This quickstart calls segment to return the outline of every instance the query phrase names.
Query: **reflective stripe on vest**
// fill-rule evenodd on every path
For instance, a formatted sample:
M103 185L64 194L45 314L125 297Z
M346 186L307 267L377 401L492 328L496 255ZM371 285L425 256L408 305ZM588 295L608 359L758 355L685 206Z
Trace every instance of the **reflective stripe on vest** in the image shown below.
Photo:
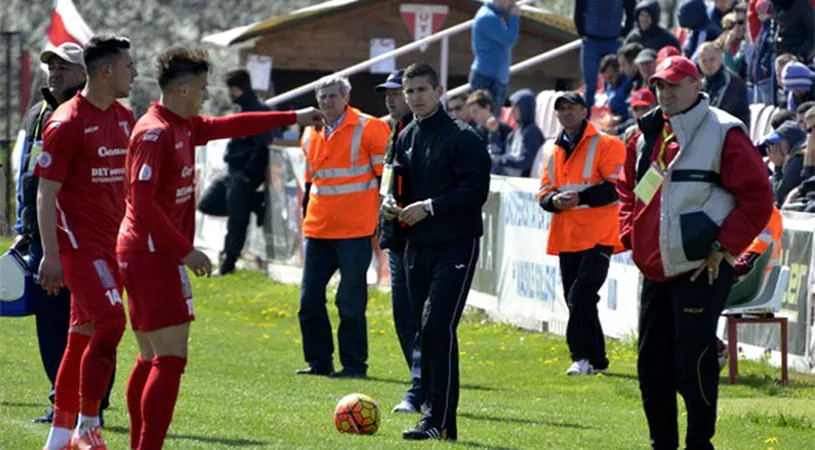
M355 165L350 168L342 168L322 169L312 172L312 179L323 179L343 177L354 177L366 174L371 171L370 165L360 166L362 165Z
M376 179L367 181L350 183L346 184L330 185L313 185L311 191L312 194L321 195L339 195L363 192L372 189L378 189L378 183Z
M369 165L358 165L357 162L361 148L361 142L365 125L367 118L361 115L358 118L359 122L354 128L351 144L350 160L351 164L351 168L334 168L320 169L312 172L312 180L348 177L355 177L364 175L373 171L372 164L382 164L384 160L384 156L375 155L371 157L371 161ZM304 133L303 144L305 152L308 152L310 148L310 142L313 128L309 126ZM336 195L326 188L333 186L329 186L322 189L313 189L312 192L319 195ZM311 167L307 158L306 161L306 169L311 172ZM352 186L360 183L352 183L347 186ZM343 185L334 185L334 187Z
M367 118L359 114L358 118L359 122L356 126L353 133L351 145L351 163L352 165L357 163L359 155L364 126Z
M586 183L589 181L594 170L594 162L596 154L596 150L601 134L598 133L592 137L589 146L585 161L582 175ZM550 181L554 187L556 185L556 175L554 165L554 150L549 154L548 167ZM557 189L561 191L575 191L580 192L590 186L586 184L565 184L557 187Z

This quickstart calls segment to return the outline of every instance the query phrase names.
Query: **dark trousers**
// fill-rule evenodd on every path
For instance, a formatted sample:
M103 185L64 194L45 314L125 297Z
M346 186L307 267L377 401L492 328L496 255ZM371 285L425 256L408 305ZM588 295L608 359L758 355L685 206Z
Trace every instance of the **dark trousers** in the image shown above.
M733 268L723 261L717 280L710 286L706 270L694 283L690 281L690 273L666 282L643 281L639 323L639 348L638 371L641 392L653 449L676 449L678 444L676 391L682 395L687 409L687 428L686 445L689 450L714 448L711 442L715 429L719 371L716 348L716 326L732 284Z
M246 182L243 171L230 171L227 181L226 203L228 216L227 223L227 232L224 244L225 263L231 270L239 257L246 240L247 231L250 221L250 214L254 212L259 215L264 214L265 210L264 206L265 200L263 192L257 192L257 184ZM264 218L259 217L259 222Z
M499 117L507 97L507 85L502 83L495 79L487 77L471 70L469 74L468 81L470 85L470 91L484 89L488 91L493 99L494 106L493 115Z
M388 252L389 268L391 279L391 294L393 317L397 336L411 375L411 386L405 394L404 399L419 408L421 404L421 349L416 340L416 329L412 312L412 306L409 295L404 260L404 252L391 250Z
M585 93L585 99L590 109L594 104L594 98L597 88L597 84L600 62L603 57L609 54L615 54L621 45L620 41L615 39L607 40L587 38L583 38L581 49L581 69L586 86Z
M299 317L305 360L311 367L333 369L333 343L332 330L326 307L326 287L333 274L339 269L341 277L335 300L339 313L338 342L341 362L344 370L366 374L368 353L367 326L365 313L368 299L368 292L366 275L372 258L372 237L332 240L307 238L303 242L304 262L301 291Z
M587 359L595 369L604 369L608 367L608 361L606 357L604 336L597 308L600 298L598 293L607 277L612 247L604 246L597 246L591 249L580 252L560 253L559 260L565 299L569 309L569 317L566 336L572 360L576 361Z
M413 307L414 323L418 330L417 336L421 349L421 391L423 419L442 430L446 429L448 438L457 439L456 411L459 399L459 354L456 330L466 302L479 254L479 241L476 237L432 246L408 246L406 257L407 274L409 293Z
M51 404L54 404L54 388L57 374L67 343L70 318L70 291L66 288L62 288L58 296L50 296L39 284L34 283L33 297L34 301L35 321L40 355L51 389L48 397ZM109 399L115 377L115 368L110 384L101 404L102 409L109 407Z

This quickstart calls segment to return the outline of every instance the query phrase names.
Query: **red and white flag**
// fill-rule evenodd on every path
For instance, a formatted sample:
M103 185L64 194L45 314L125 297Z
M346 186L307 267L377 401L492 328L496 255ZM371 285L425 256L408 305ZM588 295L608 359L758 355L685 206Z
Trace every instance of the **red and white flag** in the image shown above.
M46 41L44 45L43 51L54 48L66 42L73 42L83 47L93 36L93 32L81 16L75 6L72 0L55 0L55 5L51 15L51 20Z

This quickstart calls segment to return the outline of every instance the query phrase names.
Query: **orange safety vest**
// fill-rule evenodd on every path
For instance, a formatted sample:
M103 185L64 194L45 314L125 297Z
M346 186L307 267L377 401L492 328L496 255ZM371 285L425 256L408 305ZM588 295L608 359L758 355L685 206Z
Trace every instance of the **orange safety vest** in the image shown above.
M389 126L382 120L363 114L358 109L347 107L343 122L325 139L325 127L319 131L309 126L304 132L300 143L306 158L306 181L311 183L310 194L303 226L303 235L310 238L329 239L345 239L373 236L377 222L379 203L379 197L377 177L382 175L385 148L390 134Z
M567 160L565 150L556 144L544 164L541 185L538 195L538 201L548 193L569 191L580 192L594 185L609 181L616 183L626 157L624 144L616 137L599 132L591 123L587 123L582 137ZM611 204L595 207L580 205L572 209L559 211L553 215L548 235L547 254L557 255L561 252L577 252L587 250L599 245L612 246L615 253L623 250L619 234L619 201Z
M760 255L767 251L771 243L774 245L773 252L770 262L770 266L779 264L780 260L781 246L781 241L783 233L783 218L778 208L774 207L772 214L767 224L763 230L754 240L751 244L745 251L745 253L753 252Z

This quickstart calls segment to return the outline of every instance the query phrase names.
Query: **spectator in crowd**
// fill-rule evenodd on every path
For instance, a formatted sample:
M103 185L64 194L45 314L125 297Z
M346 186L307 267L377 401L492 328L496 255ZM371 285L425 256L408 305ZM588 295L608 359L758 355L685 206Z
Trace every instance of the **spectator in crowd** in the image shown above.
M467 98L467 94L458 94L447 99L447 102L445 108L447 112L463 122L472 125L473 123L469 110L466 105Z
M638 130L638 120L656 107L657 101L653 92L647 88L642 88L632 93L630 102L632 117L618 128L617 134L623 136L623 142L627 144Z
M723 21L724 16L733 11L736 1L734 0L715 0L713 5L709 8L708 13L710 19L713 24L724 30Z
M807 127L805 124L805 117L809 110L815 107L815 101L806 101L808 102L801 103L796 110L796 119L802 129L806 129Z
M638 376L652 449L675 449L679 447L677 391L683 396L687 410L686 447L690 449L711 449L716 426L719 368L716 351L716 325L733 281L733 267L722 260L742 253L768 222L772 211L772 196L766 169L748 136L743 123L709 105L708 97L702 94L697 68L688 58L671 56L660 64L651 80L656 84L659 107L640 120L641 133L628 144L626 161L619 180L621 238L625 247L631 249L633 260L643 275L640 303ZM678 182L692 172L703 173L709 182ZM661 220L665 217L683 218L679 220Z
M476 130L482 138L487 144L487 149L489 154L493 159L502 157L506 150L507 140L512 130L510 126L495 117L495 106L490 94L487 90L482 89L474 91L468 98L466 105L473 120L476 126ZM500 173L500 167L496 164L492 164L492 173L496 174Z
M735 12L726 14L722 21L723 25L723 29L722 33L716 41L716 45L723 49L723 62L726 68L744 80L746 76L745 51L746 20L743 16L741 17Z
M646 48L657 50L667 45L672 45L679 48L679 42L669 31L659 26L661 10L660 1L652 0L647 0L638 4L635 9L635 13L637 21L637 26L629 33L624 42L624 44L635 42L642 44Z
M265 192L257 189L265 185L267 167L269 163L269 146L275 137L282 130L275 130L259 135L233 138L228 141L224 159L228 167L228 174L226 186L227 232L224 242L223 259L218 271L218 275L226 275L234 272L245 243L251 212L256 213L257 226L262 226L265 218ZM253 89L249 72L242 67L230 71L225 75L225 80L231 100L238 106L240 112L271 111L269 107L263 104Z
M753 51L748 65L749 69L749 80L753 83L754 93L753 102L768 105L774 105L774 85L773 81L774 61L774 51L771 41L772 35L771 4L770 0L759 0L755 2L751 0L751 10L755 11L755 17L759 22L758 30L753 37L754 45Z
M772 0L773 19L776 25L774 40L776 54L789 53L794 55L801 60L809 62L815 58L815 10L810 0Z
M485 2L475 15L472 31L472 38L471 42L474 57L469 76L469 82L472 90L485 89L489 92L496 107L493 113L497 116L504 104L510 75L509 70L512 59L512 48L519 37L520 9L515 0L492 0Z
M41 89L42 99L28 111L24 125L25 143L18 168L17 201L17 219L13 227L17 234L11 247L26 256L28 267L34 275L33 296L36 331L40 355L46 375L50 383L49 404L44 416L33 419L33 423L52 423L54 415L54 390L58 370L66 347L69 329L71 294L67 287L62 287L57 295L49 295L35 279L44 253L39 229L37 210L37 190L39 178L34 175L34 167L43 148L43 137L46 123L56 108L72 98L84 87L86 78L82 47L73 43L66 43L41 53L40 62L48 66L48 87ZM103 400L100 413L109 406L109 395L115 376L114 372L110 386Z
M616 55L607 55L602 60L600 66L600 72L605 82L605 91L607 96L607 100L606 104L609 108L613 117L613 122L615 125L623 122L628 119L628 106L627 102L631 89L631 82L626 75L620 72L620 67Z
M815 213L815 108L810 108L805 115L804 120L804 129L807 135L806 149L804 152L804 167L801 174L802 182L788 197L784 205L785 210L803 211L810 213Z
M778 56L775 60L775 65L774 67L775 71L776 81L778 88L782 90L784 89L783 78L783 71L787 64L791 62L798 62L797 58L792 54L788 53L785 53ZM786 100L785 96L783 100Z
M412 309L407 286L406 271L404 264L404 253L406 242L403 227L399 226L397 221L381 219L379 225L379 247L388 250L388 259L391 282L391 299L393 319L398 339L410 373L411 384L400 403L393 408L394 413L418 413L421 405L421 381L420 348L416 345ZM377 85L375 91L384 95L387 109L390 115L391 133L385 155L385 164L382 177L383 189L388 196L399 195L404 182L404 169L395 164L395 144L401 131L413 120L413 116L406 102L403 90L403 69L391 73L384 83Z
M792 190L800 185L802 180L802 171L804 167L804 152L807 141L806 133L798 125L795 121L791 120L785 122L776 130L769 134L760 142L759 146L766 146L768 156L773 165L772 174L772 184L776 206L780 208L784 205L785 201Z
M776 130L785 122L791 120L796 120L795 114L789 111L784 108L777 108L771 116L770 123L772 130Z
M488 197L490 181L490 161L477 134L468 126L454 120L441 110L440 99L442 92L437 72L427 64L414 64L406 69L403 82L406 99L415 118L403 131L396 143L398 161L406 172L405 194L394 199L387 199L382 206L382 215L387 219L399 218L406 226L407 239L406 256L407 276L417 339L421 346L422 398L422 416L414 428L403 432L403 438L409 440L457 440L457 408L459 401L459 350L456 330L465 306L479 256L480 238L483 234L482 207ZM397 203L407 206L398 209Z
M581 52L581 69L586 87L586 100L588 105L594 105L594 96L597 89L597 82L600 60L606 55L616 53L620 45L620 41L633 29L634 19L635 0L577 0L575 4L574 19L575 26L582 39ZM623 13L626 17L623 23Z
M660 49L659 49L657 53L656 64L659 65L662 61L668 57L673 56L681 56L682 54L678 47L674 46L666 46Z
M536 101L535 95L530 89L524 89L514 93L510 99L512 106L512 114L517 126L508 137L505 152L501 155L491 155L493 164L497 169L497 173L501 175L520 177L529 177L535 157L543 145L545 139L543 134L535 123Z
M368 295L366 275L372 258L372 239L378 221L379 193L377 178L382 177L384 154L390 133L387 122L367 115L349 105L351 85L347 78L331 76L320 81L315 92L319 108L325 116L326 125L320 130L309 126L303 133L301 145L306 157L306 183L303 201L303 264L299 318L304 358L309 367L296 371L303 375L319 375L343 378L366 378L368 350L366 311ZM335 373L333 362L334 348L331 325L326 307L326 287L331 277L338 269L341 276L335 302L339 311L340 323L337 333L342 370Z
M646 81L655 73L657 56L657 52L652 49L643 49L637 56L634 61L638 70L638 76L632 86L632 90L638 90L642 88L652 88Z
M705 4L703 0L685 0L680 4L677 18L680 26L691 30L686 39L682 48L683 55L696 62L698 49L704 42L714 41L721 34L721 29L713 23L707 13Z
M727 69L723 64L722 49L713 42L706 42L700 47L699 58L699 65L704 76L702 83L702 90L710 96L710 105L726 111L740 120L749 128L750 113L747 89L745 83L735 74Z
M618 172L625 159L624 144L616 137L601 133L587 120L588 109L581 95L566 91L555 100L555 111L563 130L544 165L540 188L537 199L542 209L553 214L546 251L550 255L558 255L565 300L570 310L566 333L567 342L573 363L566 371L567 375L588 375L606 372L609 362L606 356L604 336L598 314L599 291L606 279L612 252L620 249L616 185Z
M807 137L807 145L805 153L805 165L802 176L805 180L815 176L815 106L807 111L804 117L804 126L801 128L805 130Z
M813 79L815 79L815 74L805 65L796 61L792 61L785 66L782 73L782 77L784 89L787 96L787 109L790 111L797 111L798 105L805 102L815 100L815 91L813 88Z
M616 54L618 63L621 71L631 82L632 91L644 86L645 82L641 77L636 63L636 59L643 50L643 46L638 43L629 43L620 48ZM603 73L601 69L599 73Z

